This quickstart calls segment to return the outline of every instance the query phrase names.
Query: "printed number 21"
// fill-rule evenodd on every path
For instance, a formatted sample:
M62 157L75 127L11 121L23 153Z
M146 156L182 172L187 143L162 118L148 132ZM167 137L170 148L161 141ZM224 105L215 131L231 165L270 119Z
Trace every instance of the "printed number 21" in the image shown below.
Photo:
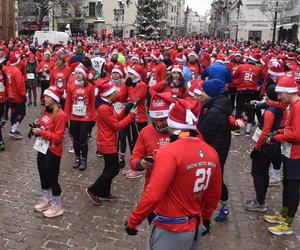
M198 177L195 182L194 188L193 192L199 192L205 190L208 186L208 184L210 179L211 173L211 168L205 169L201 168L196 171L196 177Z

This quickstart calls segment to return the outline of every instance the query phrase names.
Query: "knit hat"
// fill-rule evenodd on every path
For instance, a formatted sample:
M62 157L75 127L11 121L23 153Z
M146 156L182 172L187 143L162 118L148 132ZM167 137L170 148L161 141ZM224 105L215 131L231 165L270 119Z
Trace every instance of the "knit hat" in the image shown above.
M183 68L181 64L177 64L173 65L171 72L179 72L182 76L183 74Z
M107 81L105 82L100 85L99 84L98 90L99 88L99 93L102 97L106 97L110 95L116 91L117 90L114 83L110 82L111 81Z
M55 86L51 86L45 90L43 94L50 97L58 103L60 103L60 99L61 99L63 94L63 90Z
M125 75L123 66L118 64L115 64L115 65L111 73L119 73L121 76L122 77Z
M128 73L130 73L134 75L139 79L143 78L142 77L143 71L143 69L141 65L135 65L129 69Z
M202 84L202 88L205 93L209 96L211 97L215 97L219 95L224 93L224 90L225 86L224 82L218 79L211 79L206 81Z
M171 104L169 113L167 121L168 123L168 127L176 129L196 130L197 128L196 126L198 121L197 117L199 116L199 111L200 111L199 107L198 102L194 101L190 101L183 99L177 99L176 98L175 103Z
M89 74L89 70L84 66L81 64L79 64L75 69L75 73L80 73L86 78L87 78Z
M297 93L298 91L298 87L297 87L295 79L293 74L291 73L287 73L283 76L279 76L277 79L277 85L275 89L276 92L285 93Z
M197 87L201 87L200 86L203 82L203 80L195 79L192 80L187 83L188 93L190 96L194 97L194 91Z
M12 52L9 57L9 61L11 66L15 66L19 63L21 58L20 57L20 56L13 52Z
M149 116L152 118L164 118L168 117L169 109L169 107L172 102L172 97L170 93L169 92L166 92L162 93L155 93L151 98L149 110Z
M268 98L274 101L278 101L278 96L275 90L276 86L273 84L269 86L268 87L266 91L266 94Z

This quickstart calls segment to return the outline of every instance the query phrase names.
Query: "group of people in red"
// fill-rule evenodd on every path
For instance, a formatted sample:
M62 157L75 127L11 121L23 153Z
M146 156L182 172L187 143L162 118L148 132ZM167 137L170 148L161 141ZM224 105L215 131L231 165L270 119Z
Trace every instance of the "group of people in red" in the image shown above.
M232 135L252 137L255 144L250 156L252 160L252 174L256 197L245 202L245 210L263 212L267 210L266 196L269 184L278 184L282 174L283 194L282 209L279 214L264 216L264 220L277 225L267 228L272 234L279 235L293 233L292 223L299 203L300 172L297 167L300 162L300 129L299 120L300 52L293 44L287 44L275 49L265 44L229 41L225 42L213 39L180 38L160 41L120 40L116 38L100 41L93 38L76 37L66 45L46 43L41 46L35 46L33 40L27 39L0 43L0 115L3 119L0 128L0 149L4 150L5 146L1 130L6 124L7 112L11 108L11 127L9 135L16 139L23 139L19 126L26 114L26 106L37 105L37 85L41 88L40 103L44 106L42 114L31 126L30 135L35 135L34 149L38 151L37 162L43 198L34 206L35 211L43 213L45 217L55 217L63 214L59 179L60 163L63 153L63 143L66 126L69 130L71 148L75 155L73 168L84 172L88 166L88 142L95 124L96 130L97 156L104 158L104 169L94 183L86 189L87 196L95 204L99 205L104 201L116 201L117 197L111 193L112 180L126 164L125 157L127 145L130 151L130 170L122 172L128 178L139 178L145 170L145 184L141 199L125 224L125 230L130 235L137 235L137 226L147 217L151 230L149 245L151 249L197 249L200 243L199 237L210 232L211 218L219 203L220 208L215 218L217 222L224 222L229 215L228 190L224 181L224 169L230 147Z

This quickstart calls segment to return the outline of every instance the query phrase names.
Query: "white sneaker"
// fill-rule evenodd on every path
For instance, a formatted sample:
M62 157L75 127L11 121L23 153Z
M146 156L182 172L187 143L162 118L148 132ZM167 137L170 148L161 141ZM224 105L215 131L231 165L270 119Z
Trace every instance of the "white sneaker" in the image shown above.
M75 153L74 148L70 146L69 147L69 153Z
M50 202L48 202L44 200L40 200L40 202L39 200L35 206L34 205L34 210L38 212L42 212L47 210L51 205Z
M43 212L43 215L48 218L51 218L63 215L64 211L61 207L54 206L52 203L51 205L47 210Z

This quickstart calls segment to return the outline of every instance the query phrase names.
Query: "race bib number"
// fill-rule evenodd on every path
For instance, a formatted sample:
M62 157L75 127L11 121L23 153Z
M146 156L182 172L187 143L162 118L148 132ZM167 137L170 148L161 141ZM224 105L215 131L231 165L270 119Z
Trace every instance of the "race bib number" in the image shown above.
M253 142L257 142L262 132L262 130L257 127L254 133L252 139L255 141Z
M117 102L113 104L115 112L118 114L120 114L123 109L124 109L125 105L126 104L119 102Z
M36 140L36 141L33 148L37 151L45 155L46 155L47 152L49 147L49 141L45 139L42 137L38 137Z
M0 82L0 92L4 92L5 90L4 83L2 82Z
M245 73L245 75L244 80L247 81L253 81L253 74L251 73L247 73L249 72Z
M290 158L291 152L291 150L292 144L287 142L283 142L281 146L282 154L287 157Z
M72 112L74 115L81 116L86 116L86 106L82 104L73 104L73 107Z
M210 179L211 175L211 168L206 169L202 168L198 169L197 168L196 175L197 179L196 180L194 186L193 192L197 192L204 191L206 189L207 189Z
M35 78L35 74L33 73L27 73L27 79L30 80L34 80Z

